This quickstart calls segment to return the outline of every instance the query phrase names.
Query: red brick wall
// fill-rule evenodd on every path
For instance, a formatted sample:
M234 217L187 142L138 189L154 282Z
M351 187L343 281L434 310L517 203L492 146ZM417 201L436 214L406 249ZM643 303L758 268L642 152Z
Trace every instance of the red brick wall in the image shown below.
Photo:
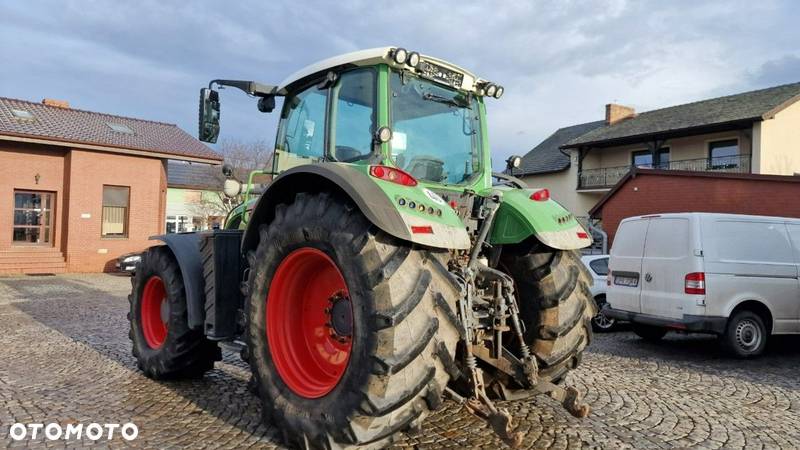
M800 218L800 182L780 180L722 178L710 177L700 177L642 173L630 179L607 200L600 212L604 230L609 234L609 247L620 222L627 217L650 214L682 212L706 212L796 217Z
M69 215L67 221L67 246L65 254L68 272L92 272L113 269L116 258L123 253L142 250L153 243L147 237L163 232L166 187L166 174L162 160L74 149L70 152L69 165ZM128 238L101 238L101 229L103 185L130 186ZM83 218L82 214L89 214L90 218Z
M66 150L62 148L0 141L0 251L6 250L11 246L12 238L14 190L30 190L54 192L56 201L54 216L55 217L53 242L60 247L62 221L59 219L64 207L64 157ZM35 178L38 173L40 177L37 183Z

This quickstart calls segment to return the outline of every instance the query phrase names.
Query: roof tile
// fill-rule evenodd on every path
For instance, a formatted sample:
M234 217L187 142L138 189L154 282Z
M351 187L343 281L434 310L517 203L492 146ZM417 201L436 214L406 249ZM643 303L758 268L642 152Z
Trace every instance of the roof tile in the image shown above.
M605 122L601 120L562 128L558 130L523 156L521 167L514 170L514 175L518 176L554 172L564 170L569 167L570 163L569 158L561 152L559 147L564 144L573 139L598 128L604 126Z
M610 126L605 126L575 137L562 146L566 148L640 136L654 135L699 127L718 125L735 122L753 120L761 120L763 116L786 103L800 98L800 82L768 88L644 112Z
M173 124L112 115L76 109L51 106L22 100L0 97L0 134L17 135L78 143L122 148L163 153L177 157L187 157L221 161L222 157L213 150ZM34 119L21 119L16 117L12 110L28 111ZM114 130L116 124L132 130L133 134Z

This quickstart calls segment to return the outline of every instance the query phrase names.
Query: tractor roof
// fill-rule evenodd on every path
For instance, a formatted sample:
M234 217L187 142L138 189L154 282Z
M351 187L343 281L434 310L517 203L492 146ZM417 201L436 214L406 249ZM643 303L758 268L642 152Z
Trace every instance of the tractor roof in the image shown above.
M366 66L384 63L396 68L413 69L406 65L396 63L391 56L392 52L399 47L381 47L357 51L332 57L307 66L291 75L280 83L279 88L282 91L294 83L312 75L327 71L333 68L350 65L359 66ZM421 60L455 71L464 75L460 89L471 91L477 91L479 82L485 81L468 71L451 63L426 55L421 55Z

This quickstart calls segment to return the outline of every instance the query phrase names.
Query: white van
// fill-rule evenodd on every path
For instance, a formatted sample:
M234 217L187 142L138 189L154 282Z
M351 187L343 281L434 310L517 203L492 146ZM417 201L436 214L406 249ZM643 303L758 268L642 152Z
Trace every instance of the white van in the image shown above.
M622 221L616 233L610 254L606 316L634 322L635 333L646 339L657 340L664 336L669 329L717 334L735 356L745 357L758 355L763 351L769 334L800 334L800 219L773 217L703 213L680 213L631 217Z

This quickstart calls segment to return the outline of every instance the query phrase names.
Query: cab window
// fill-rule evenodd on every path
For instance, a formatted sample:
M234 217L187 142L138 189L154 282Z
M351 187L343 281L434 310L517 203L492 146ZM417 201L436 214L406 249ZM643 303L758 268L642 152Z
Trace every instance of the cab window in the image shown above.
M280 149L301 156L317 158L322 158L324 154L325 122L327 90L321 90L315 85L300 92L287 97L281 120L282 124L282 131L279 135L278 145Z
M361 69L343 73L332 90L331 115L332 124L330 137L331 145L331 153L336 160L346 162L353 162L368 157L372 150L372 138L375 127L376 76L374 69Z

